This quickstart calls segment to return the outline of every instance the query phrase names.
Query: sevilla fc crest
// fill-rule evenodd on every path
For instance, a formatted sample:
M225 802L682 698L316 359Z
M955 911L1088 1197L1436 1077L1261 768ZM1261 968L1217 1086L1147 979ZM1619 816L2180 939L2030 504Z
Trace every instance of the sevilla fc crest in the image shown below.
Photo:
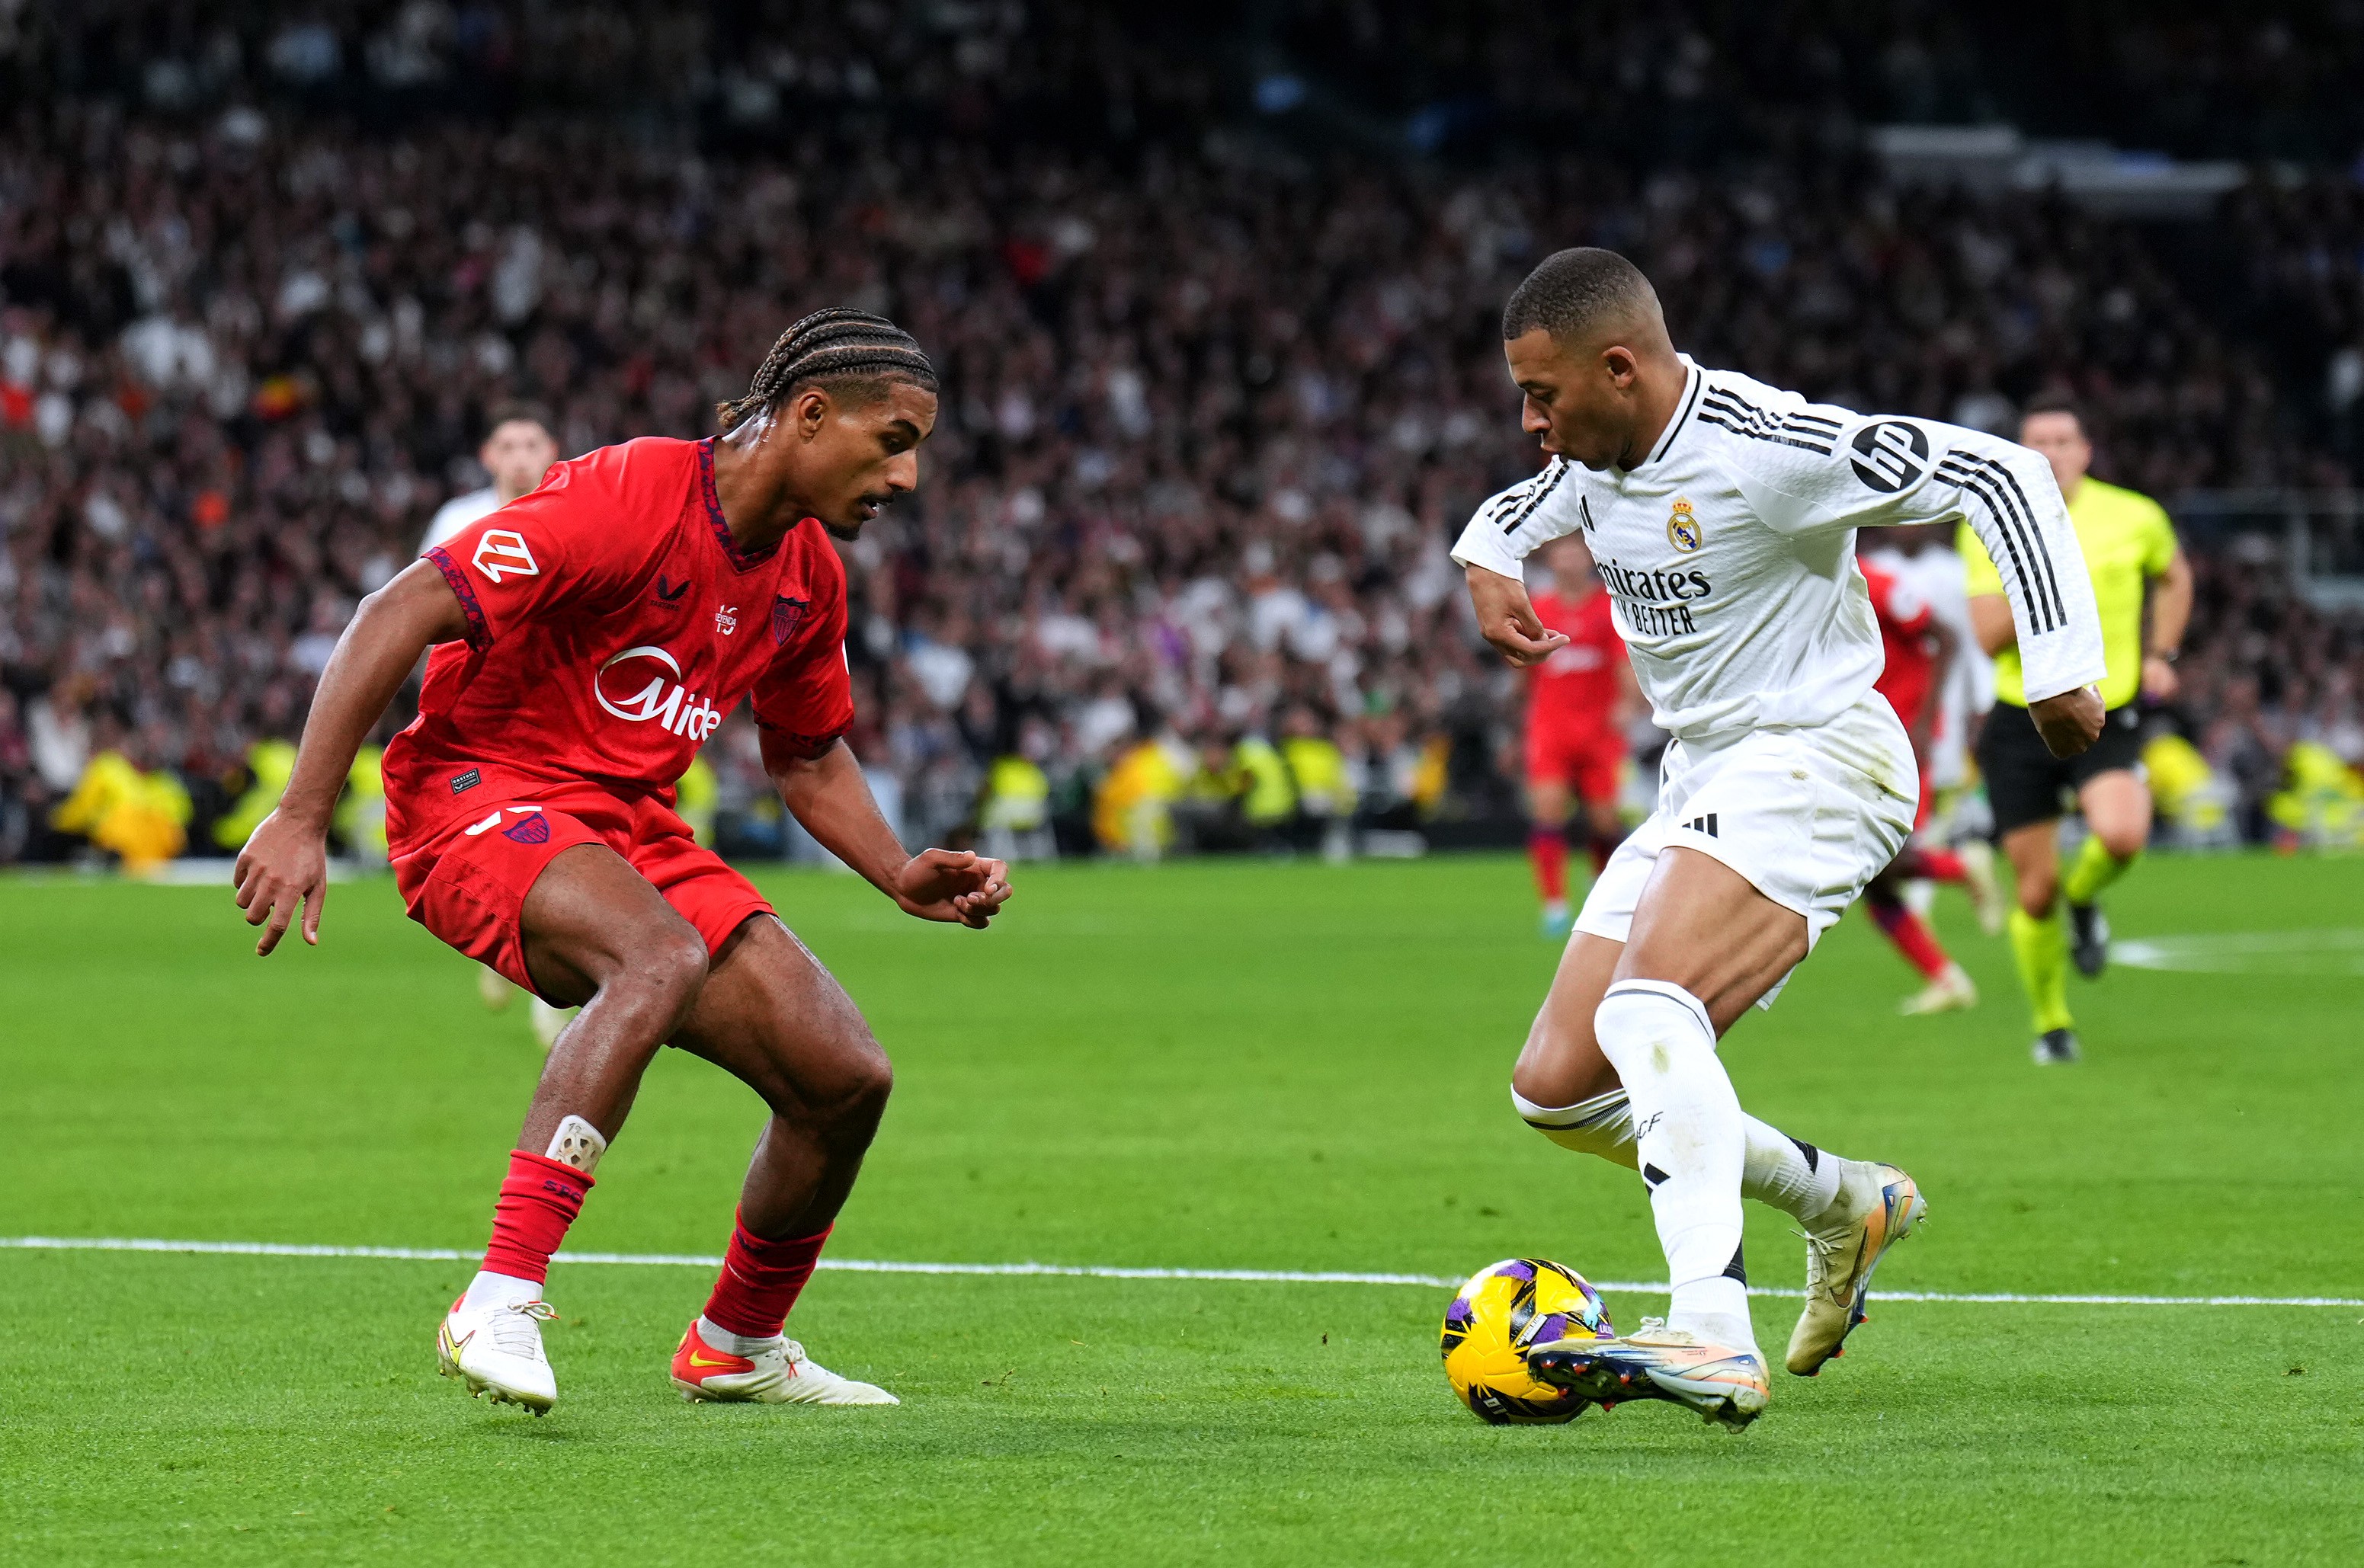
M777 595L771 613L771 631L775 646L782 645L792 636L810 606L810 601Z
M551 837L551 828L548 818L541 812L536 811L504 828L504 837L521 844L535 845L547 843Z

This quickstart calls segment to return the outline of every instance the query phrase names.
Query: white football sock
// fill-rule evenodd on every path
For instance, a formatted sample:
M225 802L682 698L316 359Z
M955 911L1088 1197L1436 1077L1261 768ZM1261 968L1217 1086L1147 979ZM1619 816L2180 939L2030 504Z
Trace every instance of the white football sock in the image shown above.
M1748 1317L1742 1254L1741 1185L1746 1157L1745 1119L1716 1052L1714 1034L1704 1005L1680 987L1655 981L1627 981L1611 986L1596 1012L1595 1037L1627 1090L1637 1131L1637 1150L1673 1287L1667 1325L1714 1342L1754 1352L1756 1345Z
M1843 1161L1838 1155L1788 1136L1750 1116L1745 1118L1747 1136L1742 1188L1744 1195L1765 1203L1808 1225L1824 1216L1838 1194Z
M701 1315L697 1320L696 1327L701 1340L709 1349L738 1356L751 1358L764 1351L779 1348L785 1335L749 1339L716 1325Z
M540 1300L544 1287L541 1283L495 1273L479 1271L474 1277L463 1299L463 1306L471 1310Z
M1825 1214L1838 1191L1841 1161L1837 1156L1794 1139L1744 1112L1745 1151L1741 1185L1742 1196L1771 1206L1805 1224ZM1593 1155L1631 1170L1638 1167L1628 1095L1622 1086L1572 1106L1558 1108L1538 1105L1511 1091L1514 1107L1524 1121L1562 1148Z

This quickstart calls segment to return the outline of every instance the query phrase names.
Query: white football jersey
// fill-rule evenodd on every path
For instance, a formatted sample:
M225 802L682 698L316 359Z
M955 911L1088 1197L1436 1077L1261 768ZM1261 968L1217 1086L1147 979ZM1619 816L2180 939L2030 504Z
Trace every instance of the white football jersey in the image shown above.
M434 515L418 550L419 555L448 541L457 534L502 505L496 489L487 487L452 498L442 505Z
M1647 458L1632 471L1591 470L1561 459L1479 506L1453 551L1454 561L1519 579L1524 556L1548 540L1583 529L1613 600L1614 619L1657 726L1690 741L1764 728L1818 726L1850 709L1871 687L1884 666L1879 632L1854 553L1857 528L1966 519L2002 568L2033 700L2100 681L2105 671L2097 612L2080 546L2047 463L2033 451L1985 433L1926 419L1856 414L1724 371L1702 371L1686 356L1687 383L1678 408Z

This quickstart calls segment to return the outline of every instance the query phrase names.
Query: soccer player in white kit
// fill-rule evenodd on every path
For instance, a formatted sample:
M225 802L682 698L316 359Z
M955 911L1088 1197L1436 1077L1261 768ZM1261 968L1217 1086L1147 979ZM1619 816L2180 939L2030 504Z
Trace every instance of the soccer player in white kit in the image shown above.
M1756 1195L1798 1217L1808 1237L1808 1301L1787 1351L1791 1373L1814 1374L1858 1322L1873 1267L1925 1212L1915 1184L1897 1167L1838 1159L1745 1116L1716 1053L1717 1040L1753 1005L1768 1006L1791 970L1903 843L1915 817L1918 773L1903 728L1871 687L1882 666L1881 640L1854 552L1858 527L1966 519L2000 563L2028 673L2031 717L2057 755L2082 752L2102 727L2101 631L2080 550L2047 464L2013 442L1931 420L1861 415L1694 363L1675 350L1649 282L1622 255L1581 248L1548 257L1512 295L1503 317L1506 359L1548 466L1479 508L1456 545L1483 635L1514 665L1543 661L1564 640L1536 620L1522 583L1521 560L1548 539L1585 531L1656 722L1671 734L1656 811L1621 847L1595 884L1512 1076L1514 1105L1553 1140L1640 1170L1673 1282L1669 1314L1616 1340L1566 1339L1529 1351L1534 1376L1599 1401L1667 1398L1737 1429L1762 1412L1771 1390L1747 1312L1740 1202Z

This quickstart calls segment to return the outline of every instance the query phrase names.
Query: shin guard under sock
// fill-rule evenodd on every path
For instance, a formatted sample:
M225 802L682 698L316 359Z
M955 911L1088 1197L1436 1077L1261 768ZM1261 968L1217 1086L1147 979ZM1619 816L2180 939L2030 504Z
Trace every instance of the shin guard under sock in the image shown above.
M493 1234L482 1265L484 1272L534 1282L546 1281L548 1264L595 1183L591 1176L566 1162L515 1149L496 1201Z
M1595 1036L1630 1095L1637 1137L1637 1151L1673 1286L1668 1325L1755 1349L1746 1318L1745 1273L1741 1272L1741 1184L1745 1161L1746 1128L1734 1091L1716 1054L1713 1030L1704 1006L1688 992L1663 982L1628 981L1611 987L1596 1013Z

